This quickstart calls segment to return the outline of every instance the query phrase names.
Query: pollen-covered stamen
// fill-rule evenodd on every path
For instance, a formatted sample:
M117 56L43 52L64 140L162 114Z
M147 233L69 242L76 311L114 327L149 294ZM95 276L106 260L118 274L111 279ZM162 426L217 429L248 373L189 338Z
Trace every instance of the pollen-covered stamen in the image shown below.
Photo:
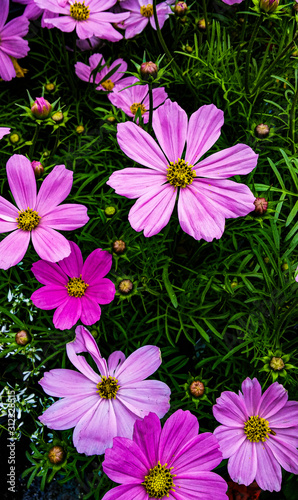
M111 79L109 79L105 80L105 81L101 83L101 85L105 90L110 91L114 88L115 84L113 83Z
M171 474L171 470L174 467L167 468L167 463L162 466L159 461L158 464L154 468L150 469L148 474L145 478L143 484L150 498L162 499L164 496L168 497L170 491L174 491L175 484L173 482L173 478L175 475Z
M186 162L182 159L178 158L178 162L171 162L166 166L168 166L167 171L167 179L170 184L176 187L180 187L184 188L188 185L192 184L194 177L196 177L196 173L192 165L188 165L188 162Z
M90 14L90 10L88 6L85 6L85 0L82 2L75 1L75 2L71 4L70 9L70 16L76 20L80 21L88 19Z
M257 416L251 416L248 421L245 422L244 431L247 437L250 442L258 442L260 441L265 442L268 438L270 434L275 435L276 433L270 429L269 424L267 420L256 415Z
M79 278L72 278L69 280L67 285L65 285L67 289L68 295L74 297L81 297L85 295L86 290L89 285L82 280L81 276L81 274Z
M118 383L118 380L114 377L108 376L110 377L102 376L101 378L102 380L96 386L98 390L95 392L98 392L101 398L110 399L116 399L116 395L120 387Z
M147 4L147 6L141 6L140 11L141 15L148 18L152 16L153 14L153 5L151 4Z
M18 223L18 228L23 230L26 231L30 231L37 227L39 223L41 218L36 211L32 210L29 207L25 210L18 211L19 215L19 217L15 219Z
M131 107L130 105L130 109L134 116L137 112L139 108L142 116L147 110L143 104L139 103L133 103Z

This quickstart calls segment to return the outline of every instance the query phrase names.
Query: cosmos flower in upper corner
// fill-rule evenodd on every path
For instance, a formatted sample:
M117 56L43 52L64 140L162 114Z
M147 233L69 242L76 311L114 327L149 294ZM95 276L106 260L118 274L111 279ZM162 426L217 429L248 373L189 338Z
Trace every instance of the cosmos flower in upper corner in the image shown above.
M1 139L6 135L10 133L10 128L4 127L0 127L0 139Z
M15 154L8 161L6 167L9 186L16 203L17 207L0 196L0 233L12 232L0 242L0 269L7 269L17 264L23 259L31 239L35 250L42 259L52 262L58 261L69 255L71 250L69 241L56 230L73 230L85 225L89 219L86 206L79 204L59 204L69 195L72 185L74 173L66 169L64 165L57 165L43 181L37 196L36 191L36 182L34 172L31 163L25 156Z
M29 50L28 41L22 39L28 32L29 26L29 22L27 18L23 16L13 19L5 25L9 10L9 0L1 0L0 17L0 76L4 81L9 81L16 76L16 72L12 62L11 57L17 58L22 58L26 56Z
M45 285L32 294L31 299L35 306L44 310L56 309L53 318L53 322L55 327L62 330L70 328L76 324L79 319L85 324L92 325L100 319L101 311L99 304L108 304L114 299L115 293L115 287L112 281L103 277L110 271L112 263L112 257L110 253L97 249L90 254L84 264L80 249L74 242L70 241L71 252L69 256L60 261L59 264L40 261L33 263L31 270L38 281Z
M219 239L223 234L226 218L234 218L247 215L254 209L254 195L246 185L227 180L234 175L247 174L256 166L258 156L248 145L240 144L218 152L199 162L199 158L205 154L219 138L224 113L213 105L204 105L191 115L189 122L185 111L177 104L168 100L153 113L153 128L159 144L146 132L134 123L130 122L118 124L118 143L123 152L133 160L149 168L127 168L113 173L107 182L118 194L131 198L139 198L129 212L129 222L136 231L144 231L145 236L157 235L169 221L175 204L179 187L178 212L179 221L183 230L197 240L202 238L209 242L214 238ZM185 159L181 158L186 143ZM116 94L109 94L110 100Z
M144 380L157 370L161 363L160 349L156 346L149 345L141 347L132 353L127 359L121 351L114 351L106 361L101 355L94 339L87 329L82 326L77 326L75 340L66 345L67 354L70 361L80 372L68 369L54 369L46 373L39 383L47 394L62 398L47 409L38 419L52 429L62 430L74 427L73 442L78 452L88 455L102 455L113 443L113 438L119 436L132 439L134 422L141 419L150 412L156 412L157 418L162 418L169 409L170 388L164 383L157 380ZM98 371L94 371L81 353L89 353L97 367Z
M162 429L159 418L152 412L142 420L135 422L132 440L121 437L116 437L113 442L113 447L106 450L105 459L103 463L103 469L109 478L120 485L106 493L102 500L125 500L129 499L142 500L157 499L168 500L208 500L212 498L218 500L227 500L226 492L227 484L222 477L210 471L221 463L222 457L217 440L209 431L198 435L199 425L197 418L188 411L184 411L180 409L170 416Z
M116 59L110 66L106 66L98 72L96 73L94 82L98 83L115 67L120 64L120 67L110 76L111 77L96 87L96 90L112 91L114 88L116 83L122 78L124 73L127 69L127 63L122 59ZM102 54L97 53L90 56L89 61L89 66L78 61L75 65L75 71L78 77L82 80L88 82L93 83L93 77L91 73L98 65L105 66L105 61Z
M297 449L298 441L298 402L288 400L288 394L285 388L280 384L275 382L262 394L261 386L257 379L246 378L242 384L242 393L237 394L230 391L223 392L213 407L213 415L222 425L216 428L214 433L219 442L224 459L228 459L228 471L232 481L249 486L255 479L261 490L280 491L282 478L281 467L291 473L298 474L298 453Z
M139 81L136 77L125 77L113 87L113 93L108 94L108 98L114 106L123 110L125 114L133 118L134 118L138 110L140 108L140 111L145 124L149 119L149 87L147 84L143 85L135 85L129 88L125 88ZM154 109L164 103L168 96L164 88L161 87L153 89L153 107Z
M121 7L130 12L129 18L125 20L122 26L125 30L125 38L129 39L142 32L150 20L151 27L156 30L155 20L153 14L153 5L147 0L125 0L121 2ZM161 28L162 28L166 20L172 12L170 5L176 1L172 0L159 3L156 8L159 26Z
M106 11L115 4L117 0L84 0L80 1L72 0L35 0L35 3L41 8L46 9L57 14L57 17L49 19L49 22L63 32L72 32L75 28L79 39L85 39L90 38L94 35L100 38L106 39L112 42L118 41L124 37L118 31L113 28L112 23L118 23L128 18L130 14L127 12L116 14Z

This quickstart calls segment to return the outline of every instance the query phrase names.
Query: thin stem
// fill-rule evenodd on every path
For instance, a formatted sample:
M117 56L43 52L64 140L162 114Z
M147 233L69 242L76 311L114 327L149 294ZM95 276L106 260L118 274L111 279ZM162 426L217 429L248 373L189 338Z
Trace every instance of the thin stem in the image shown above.
M57 149L59 143L60 133L60 127L58 127L56 134L55 143L50 155L50 158L49 159L54 156L55 153Z
M151 133L152 127L153 108L153 97L152 84L150 81L149 86L149 119L148 128L148 132Z
M259 30L259 28L263 19L263 15L260 15L256 24L255 25L248 47L246 56L245 73L245 82L244 80L245 86L245 90L248 95L249 93L249 70L252 51L255 40Z
M210 37L208 23L207 9L206 4L206 0L203 0L203 15L205 22L206 27L206 31L207 41L209 42Z
M34 135L32 141L32 143L29 150L29 157L31 161L32 161L35 148L36 143L38 138L40 127L40 126L37 122L36 125Z
M296 152L295 141L295 110L297 102L298 96L298 90L297 88L290 112L289 123L289 134L292 144L291 143L292 149L292 153L294 156Z

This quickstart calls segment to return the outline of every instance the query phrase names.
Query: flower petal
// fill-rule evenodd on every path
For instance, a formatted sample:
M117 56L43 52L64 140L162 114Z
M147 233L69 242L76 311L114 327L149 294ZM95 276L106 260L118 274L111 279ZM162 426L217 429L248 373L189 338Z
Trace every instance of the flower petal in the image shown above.
M298 474L298 450L293 446L280 439L278 434L275 436L271 436L266 441L266 447L270 449L274 457L279 464L287 471L294 474Z
M67 296L66 300L57 308L55 312L53 317L53 321L55 328L62 330L69 329L75 325L79 319L81 314L81 302L80 298L69 296Z
M115 437L113 443L113 448L106 450L105 459L103 463L103 469L110 479L118 483L131 484L137 484L144 481L145 477L148 473L147 459L143 452L135 442L127 438Z
M84 205L78 204L64 204L56 207L46 215L42 217L41 223L40 225L44 227L50 227L54 229L61 230L73 230L79 228L83 226L88 222L89 218L87 214L87 209Z
M275 458L272 453L266 442L266 443L258 443L261 445L256 447L257 455L257 469L255 479L259 487L263 490L276 491L280 491L281 487L282 476L281 472L281 468L279 464Z
M98 404L98 395L82 397L82 394L78 394L80 395L65 398L58 400L52 405L40 416L38 418L42 423L52 429L63 430L74 427L85 414L91 409Z
M161 363L161 354L160 349L156 346L148 345L140 348L133 352L118 368L115 372L115 376L119 381L120 385L128 384L132 381L134 383L145 379L152 374L157 370Z
M257 414L261 417L267 419L272 416L276 414L284 407L287 402L288 398L288 394L286 390L282 385L277 382L271 384L261 397L257 410Z
M137 446L141 449L147 459L145 464L148 469L152 468L154 466L158 463L158 449L161 431L162 430L160 420L155 413L151 413L143 419L135 422L133 434L133 440Z
M174 500L210 500L210 494L212 491L212 498L219 500L227 500L227 496L226 493L228 486L225 480L215 473L207 471L199 471L187 474L183 477L178 476L177 478L174 478L174 483L176 487L173 496Z
M294 425L298 425L298 401L287 401L283 408L279 409L277 413L271 416L270 417L270 428L278 429L290 427Z
M174 461L176 455L186 443L192 439L197 437L199 429L199 424L197 418L188 411L178 410L170 416L165 423L161 433L159 447L159 459L162 464L167 463L170 467Z
M235 175L246 174L252 171L257 165L258 156L249 146L242 144L238 144L232 147L222 150L208 157L195 165L195 169L198 176L202 177L206 177L214 179L225 179ZM187 161L191 162L186 155Z
M56 397L67 397L81 395L83 397L93 395L99 396L96 393L96 385L83 375L77 371L66 369L53 369L48 372L45 372L43 378L39 382L46 394Z
M62 287L63 286L56 287L52 285L46 285L37 290L31 295L31 299L35 306L43 310L49 310L54 309L62 305L66 300L67 302L68 296L67 289Z
M16 222L16 218L19 216L18 210L14 205L1 196L0 197L0 219L10 222Z
M94 284L92 284L86 289L85 296L91 299L95 302L101 304L107 304L111 302L114 298L116 292L114 283L110 280L106 278L102 278L101 280Z
M4 25L8 16L9 10L9 0L2 0L2 3L0 13L0 29L3 28Z
M85 295L81 297L82 312L81 310L80 318L83 324L88 325L92 325L97 322L100 318L101 314L101 309L97 302L96 302L91 298L86 295Z
M261 386L257 379L255 377L252 381L248 376L243 382L241 386L244 398L244 402L247 409L248 415L252 416L253 415L257 415L257 410L260 399L262 395L262 391Z
M34 248L37 253L43 260L53 262L57 262L66 257L70 255L70 245L67 239L58 232L48 227L45 228L39 225L37 228L31 231L32 241Z
M17 229L4 238L0 243L0 269L6 270L15 265L19 263L23 258L27 250L30 240L30 231L24 231Z
M222 424L228 426L244 428L244 423L248 420L249 416L244 401L243 397L234 393L230 391L224 391L218 399L217 397L216 403L213 407L213 414L216 420Z
M168 98L165 103L156 110L153 114L153 128L158 141L169 161L174 162L181 158L185 143L186 137L188 120L186 112L175 102L173 102Z
M28 207L34 210L36 205L36 182L33 169L29 160L24 155L14 154L8 161L6 165L7 176L10 189L17 205L20 210L26 210Z
M126 358L123 352L119 351L115 351L109 356L108 361L108 372L110 376L115 376L115 374L117 370L120 366L124 362Z
M70 193L73 181L73 174L70 170L66 169L64 165L57 165L49 174L43 181L37 197L37 202L36 209L42 217L53 211L53 209L57 207ZM32 166L31 169L33 171Z
M77 278L81 276L83 265L83 259L81 251L77 244L75 242L69 241L71 252L69 256L63 259L58 263L63 273L65 273L71 278L77 277Z
M122 170L113 172L106 184L114 189L117 194L133 199L145 195L154 185L159 186L167 182L166 173L160 173L155 170L138 168L126 168Z
M85 262L82 269L82 279L90 285L92 284L96 284L110 271L112 264L112 257L110 253L101 249L97 249L90 253Z
M144 487L140 485L127 484L113 488L105 494L102 500L126 500L129 498L135 500L148 500L148 495Z
M16 72L15 70L12 62L8 55L6 54L1 50L0 51L0 77L5 81L9 81L16 76Z
M246 486L250 485L253 481L255 479L258 465L256 448L259 443L253 443L247 440L246 439L242 445L239 448L237 452L229 458L228 465L228 471L231 479L235 482L246 485Z
M152 412L154 412L161 419L168 411L170 407L169 401L171 392L169 387L163 382L155 380L148 380L136 382L132 382L129 384L125 384L121 385L119 378L120 389L116 397L132 412L136 415L142 418Z
M237 452L238 449L247 438L244 432L244 424L243 427L233 427L219 426L214 430L214 434L218 440L222 454L224 459L228 458L232 455Z
M33 263L31 270L37 280L41 283L45 285L55 285L53 286L61 285L62 287L66 287L68 279L64 272L60 268L57 264L41 260Z
M191 473L195 473L201 471L206 471L211 470L220 464L222 460L222 454L219 449L219 443L215 436L211 433L206 432L191 439L181 448L176 452L175 457L171 457L170 462L168 462L169 466L173 466L175 470L173 472L180 477L187 477Z

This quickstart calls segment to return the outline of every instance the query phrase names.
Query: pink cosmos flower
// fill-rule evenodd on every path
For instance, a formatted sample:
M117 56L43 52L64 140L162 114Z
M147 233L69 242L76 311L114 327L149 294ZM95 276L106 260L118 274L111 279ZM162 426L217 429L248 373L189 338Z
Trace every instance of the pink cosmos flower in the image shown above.
M298 283L298 268L297 266L296 273L297 273L295 279Z
M79 1L73 0L35 0L35 2L40 8L47 9L58 15L49 21L63 32L72 32L75 28L79 38L82 39L90 38L94 35L112 42L118 41L124 37L112 27L112 23L120 22L128 18L130 14L127 12L116 14L106 11L115 4L117 0L83 0ZM57 16L62 13L61 17Z
M71 252L69 256L60 261L59 264L46 262L41 260L33 264L31 269L36 279L45 285L32 294L31 299L36 307L45 310L56 309L53 318L54 327L62 330L69 329L76 324L79 319L85 324L92 325L100 319L101 311L99 304L108 304L114 299L115 293L115 287L111 280L103 277L111 270L112 260L112 256L108 252L97 249L90 254L84 264L80 249L75 243L70 241Z
M139 108L140 108L144 123L147 123L149 119L149 85L136 85L132 87L124 88L139 81L136 77L126 77L121 80L114 88L112 93L107 96L111 103L116 107L121 109L129 116L133 119ZM164 88L160 86L160 88L153 89L153 107L154 109L161 105L166 100L168 96Z
M249 173L256 165L258 157L251 148L243 144L238 144L232 147L218 152L199 162L199 158L217 141L223 121L223 112L213 105L204 105L191 115L189 122L185 111L177 104L168 100L153 113L153 128L159 144L146 132L134 123L128 122L119 124L117 138L120 147L128 157L148 168L127 168L113 173L107 183L119 194L131 198L139 198L129 212L129 222L136 231L144 230L144 236L151 236L159 233L168 222L174 208L179 188L178 215L182 229L197 240L202 238L209 242L222 236L225 225L225 218L233 218L246 215L254 209L254 196L247 186L226 179L230 176ZM181 158L186 143L185 160ZM115 94L109 96L110 100Z
M144 380L157 370L161 363L161 356L159 348L155 346L144 346L136 350L126 359L124 354L120 351L113 352L109 357L107 362L102 358L97 345L91 334L83 326L77 326L75 340L66 345L67 354L70 361L79 371L64 369L54 369L45 373L40 383L46 393L52 396L63 398L56 402L43 413L39 418L42 423L53 429L62 430L74 427L73 442L78 452L88 455L102 455L106 449L112 446L113 440L116 436L132 438L134 422L141 419L150 412L155 412L161 419L169 409L170 388L164 383L156 380ZM99 373L95 372L81 353L89 353L97 366Z
M211 433L205 433L198 435L199 425L197 418L188 411L184 411L180 409L170 416L162 429L159 418L152 412L141 421L136 421L132 440L121 437L116 437L113 442L113 448L106 450L103 469L109 478L121 485L111 490L104 496L102 500L126 500L130 499L139 500L159 499L166 500L209 500L210 498L218 500L227 500L226 492L227 484L222 478L211 470L221 463L222 457L217 440Z
M6 127L0 127L0 139L1 139L6 135L10 133L10 128Z
M101 84L96 87L96 90L110 91L114 90L115 84L123 77L123 73L127 70L127 63L122 59L116 59L110 66L106 66L100 71L96 73L95 79L95 83L99 83L109 72L119 64L121 65L116 72L108 79ZM89 66L78 61L75 65L75 71L78 77L82 80L88 82L93 82L93 76L91 76L91 72L99 65L105 65L105 61L102 55L98 53L92 55L89 59Z
M233 481L247 486L255 480L262 490L281 491L281 466L290 473L298 474L298 452L296 448L298 444L298 402L288 401L288 393L282 385L276 382L270 385L263 395L260 384L257 379L246 378L242 384L242 393L237 394L230 391L224 391L213 407L213 415L222 425L216 428L214 433L219 442L224 459L229 457L228 466L228 472Z
M17 75L10 57L18 58L22 58L26 56L29 50L28 41L22 39L28 32L29 26L29 22L27 18L23 16L13 19L5 25L9 10L9 0L1 0L0 17L0 76L4 81L9 81Z
M125 38L129 39L142 32L150 20L151 27L156 30L156 27L153 14L153 6L150 0L125 0L121 2L121 8L123 8L131 13L128 19L126 19L122 26L125 30ZM166 1L158 4L156 9L157 13L159 27L162 28L166 20L172 12L170 5L174 1Z
M238 4L239 4L244 0L221 0L225 3L229 5Z
M79 204L60 204L69 194L72 186L73 172L66 169L64 165L57 165L43 181L37 196L36 193L36 182L34 172L30 162L25 156L15 154L8 161L6 167L9 186L16 203L17 207L0 196L0 233L12 232L0 242L0 269L7 269L17 264L23 259L31 239L35 250L42 259L53 262L59 261L70 254L71 248L67 239L55 230L73 230L85 225L89 219L86 206Z
M35 0L12 0L15 2L19 3L23 5L26 5L23 15L29 20L35 20L39 18L42 14L41 24L42 28L46 28L44 27L50 28L55 27L49 24L50 23L45 24L44 19L47 18L55 17L55 14L47 10L42 9L37 6L35 2Z

